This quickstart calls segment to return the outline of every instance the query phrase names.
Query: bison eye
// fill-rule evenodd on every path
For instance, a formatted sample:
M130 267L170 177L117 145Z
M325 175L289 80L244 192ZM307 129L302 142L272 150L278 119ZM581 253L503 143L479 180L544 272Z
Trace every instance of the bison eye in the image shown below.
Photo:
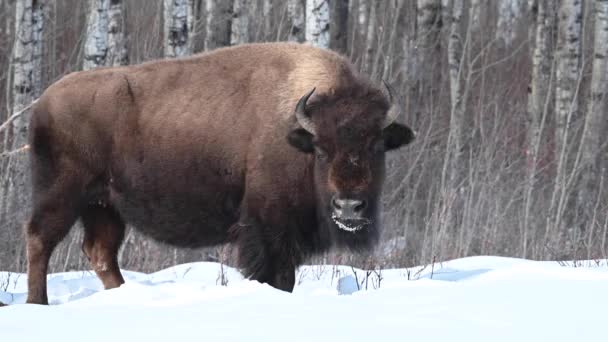
M317 159L323 161L327 160L328 155L327 155L326 151L321 148L317 146L315 146L315 155Z
M372 152L375 153L380 153L385 152L385 141L383 140L378 140L372 144Z

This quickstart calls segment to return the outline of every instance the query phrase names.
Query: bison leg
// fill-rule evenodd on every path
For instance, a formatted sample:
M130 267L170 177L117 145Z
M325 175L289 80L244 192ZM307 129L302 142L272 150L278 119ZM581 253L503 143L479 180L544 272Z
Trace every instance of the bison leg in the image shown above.
M113 209L109 207L95 206L89 206L82 214L82 219L85 230L85 235L82 247L83 251L91 263L92 267L102 282L105 289L109 289L119 287L124 281L119 268L117 257L118 251L124 236L125 227L123 222L118 213Z
M292 293L295 283L295 261L298 257L289 253L290 248L286 248L289 244L280 237L275 237L269 241L263 238L268 234L264 233L262 226L255 224L248 225L237 225L236 231L238 236L236 240L236 244L238 249L238 264L244 276L250 279L269 284L275 288Z
M58 195L57 197L50 197L35 205L33 213L31 218L25 229L27 249L28 277L28 292L27 303L44 304L48 304L46 277L47 275L49 260L53 251L57 245L67 234L77 218L77 213L67 200Z
M281 257L277 255L272 257L267 257L260 266L261 266L257 271L253 272L247 269L244 269L244 273L249 276L250 279L258 281L262 283L266 283L277 289L288 292L292 292L295 285L295 267L290 265L284 264L277 264L281 261Z
M295 267L288 265L277 265L275 268L274 273L272 277L268 283L275 288L288 292L292 292L295 285Z

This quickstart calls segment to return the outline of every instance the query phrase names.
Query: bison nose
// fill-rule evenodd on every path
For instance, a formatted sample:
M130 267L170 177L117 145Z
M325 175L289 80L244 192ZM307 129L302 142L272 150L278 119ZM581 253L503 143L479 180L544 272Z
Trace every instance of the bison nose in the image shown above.
M335 215L340 218L349 219L354 219L361 218L362 212L366 208L367 204L365 200L353 199L338 198L334 197L332 200L332 204Z

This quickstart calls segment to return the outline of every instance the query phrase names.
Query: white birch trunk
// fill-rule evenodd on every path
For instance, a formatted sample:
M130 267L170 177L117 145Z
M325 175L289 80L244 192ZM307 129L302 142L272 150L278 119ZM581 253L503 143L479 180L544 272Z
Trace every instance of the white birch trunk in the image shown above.
M304 0L288 0L288 14L291 24L291 28L289 32L288 40L294 42L299 42L301 43L305 41L305 5Z
M463 102L461 84L462 77L461 62L463 47L462 37L460 33L461 29L461 21L463 10L463 0L453 0L452 17L450 25L450 34L448 44L448 63L450 83L451 117L450 121L449 146L452 150L450 159L455 162L459 160L459 156L463 147L462 135L464 123ZM452 167L452 172L458 172L457 168Z
M406 21L406 16L402 14L403 15L403 19L399 28L403 32L401 47L402 48L401 55L400 78L407 84L411 85L414 80L413 75L416 54L415 53L415 47L416 43L414 30L415 26ZM411 10L415 11L416 5L409 0L400 0L400 6L402 9L402 13Z
M349 13L349 0L332 0L330 14L331 19L330 32L330 48L342 54L346 54L347 50L348 23Z
M607 115L606 100L606 93L608 89L608 0L594 0L595 9L594 49L590 93L581 145L581 182L578 196L579 210L583 212L584 225L594 224L589 222L593 215L593 209L596 203L597 186L600 182L600 174L599 165L601 138L606 135L602 131L605 127Z
M365 71L370 74L373 69L374 65L374 59L376 48L375 49L377 34L376 28L377 26L376 22L377 18L377 11L379 4L379 0L369 0L369 15L367 20L368 24L366 31L367 35L366 40L366 51L364 59L365 64Z
M104 66L127 65L127 54L126 43L124 35L124 19L122 13L122 1L100 0L92 0L90 3L84 51L84 56L83 69L88 70Z
M421 48L429 48L437 43L439 31L439 26L441 15L442 4L441 0L417 0L417 31L419 44L422 45Z
M87 24L86 40L84 50L84 56L83 69L86 70L93 69L105 65L108 48L108 38L109 18L108 14L110 0L94 0L89 3L90 9Z
M521 5L519 0L498 0L498 16L496 34L496 38L504 43L505 46L510 46L514 40L516 35L515 24L521 12Z
M123 0L111 0L108 12L108 54L106 58L105 66L111 66L128 65L128 55L125 26L126 28L125 18L123 12Z
M44 10L45 2L38 0L25 0L16 2L16 9L15 32L16 36L13 54L13 70L14 70L12 95L13 101L13 112L17 112L30 103L41 93L42 85L41 72L42 60L42 45L43 41L42 37L44 26ZM27 115L23 115L12 121L13 137L13 148L17 148L26 143L26 135Z
M367 23L369 15L369 1L365 0L359 0L358 9L358 34L361 40L361 41L365 42L367 38L367 30L368 26Z
M535 30L531 35L534 39L534 48L532 58L532 76L530 82L530 93L528 98L527 139L526 149L527 163L527 171L532 174L535 173L537 155L540 147L541 127L541 122L550 94L550 87L553 58L553 45L551 39L551 35L555 26L555 4L553 0L539 0L538 4L537 15L535 19Z
M562 154L565 149L570 119L578 111L578 102L576 96L579 83L580 69L581 28L582 18L581 0L563 0L560 7L559 14L560 21L559 23L556 80L556 146L558 154Z
M442 14L443 5L441 0L417 0L417 12L416 25L417 29L416 36L416 56L412 71L413 76L416 81L416 87L422 91L428 84L432 78L433 68L436 64L436 58L439 45L440 25Z
M15 113L25 108L30 104L40 95L42 88L41 68L42 64L42 51L45 11L45 1L37 0L22 0L15 3L15 40L12 57L13 80L12 87L12 111ZM0 176L0 227L13 227L23 224L26 215L29 211L29 199L30 188L27 170L28 161L27 156L24 152L11 153L4 161L4 171ZM27 124L29 120L29 109L10 123L5 149L12 151L25 151L21 148L27 143Z
M469 21L469 25L471 29L471 30L476 31L480 29L481 21L481 0L470 0L470 8L469 12L470 14Z
M569 151L568 146L572 144L570 125L578 110L578 91L581 79L581 63L580 58L582 18L582 5L580 0L562 0L559 11L558 37L556 58L557 58L555 101L555 148L556 174L553 192L551 200L551 208L553 215L548 219L546 231L547 236L553 236L552 231L556 229L561 229L570 224L572 216L564 216L564 211L570 191L566 168L569 158Z
M329 48L330 35L329 28L330 13L329 0L306 0L306 41L310 42L312 45L323 48Z
M207 0L207 18L206 27L205 50L212 50L221 47L230 45L231 33L231 24L233 4L233 0Z
M192 24L188 23L188 19L193 17L189 13L190 1L186 0L164 0L164 56L170 58L186 56L190 55L192 53L189 41Z
M271 0L261 0L263 1L262 6L262 10L264 27L263 27L265 39L266 41L273 40L272 30L271 23L271 15L272 5Z
M251 5L251 0L234 0L234 6L233 10L234 12L232 20L231 39L231 45L243 44L249 42L249 9Z
M541 136L548 113L548 106L551 95L553 56L554 43L551 38L554 31L556 22L555 0L538 0L536 16L531 21L535 23L531 28L529 36L533 38L534 46L532 57L532 76L530 82L527 107L526 156L526 170L527 178L524 215L521 246L522 252L521 257L527 257L529 236L531 226L531 213L536 185L536 175L539 151L541 146Z

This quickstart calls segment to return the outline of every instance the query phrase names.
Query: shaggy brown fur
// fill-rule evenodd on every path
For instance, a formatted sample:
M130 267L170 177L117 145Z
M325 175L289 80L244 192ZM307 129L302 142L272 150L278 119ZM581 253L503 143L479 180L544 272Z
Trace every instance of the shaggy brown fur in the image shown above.
M28 266L28 303L47 303L46 278L48 261L54 248L66 235L75 221L81 217L85 228L83 250L106 288L116 287L123 283L117 261L117 252L123 238L125 223L133 224L140 231L162 242L185 247L197 247L234 242L239 249L239 263L245 275L289 292L295 284L294 271L306 256L326 250L333 245L362 249L371 247L378 237L378 200L384 176L384 152L410 142L414 135L407 127L394 123L382 130L382 123L390 104L385 95L356 73L345 59L329 51L297 44L273 43L246 45L218 50L189 58L157 61L126 67L108 68L70 74L48 88L33 109L30 130L34 210L26 227ZM363 214L370 223L363 229L354 233L338 229L331 217L331 198L338 195L362 198L368 203ZM318 128L314 136L300 127L294 116L294 108L301 97L316 86L316 91L305 110Z

